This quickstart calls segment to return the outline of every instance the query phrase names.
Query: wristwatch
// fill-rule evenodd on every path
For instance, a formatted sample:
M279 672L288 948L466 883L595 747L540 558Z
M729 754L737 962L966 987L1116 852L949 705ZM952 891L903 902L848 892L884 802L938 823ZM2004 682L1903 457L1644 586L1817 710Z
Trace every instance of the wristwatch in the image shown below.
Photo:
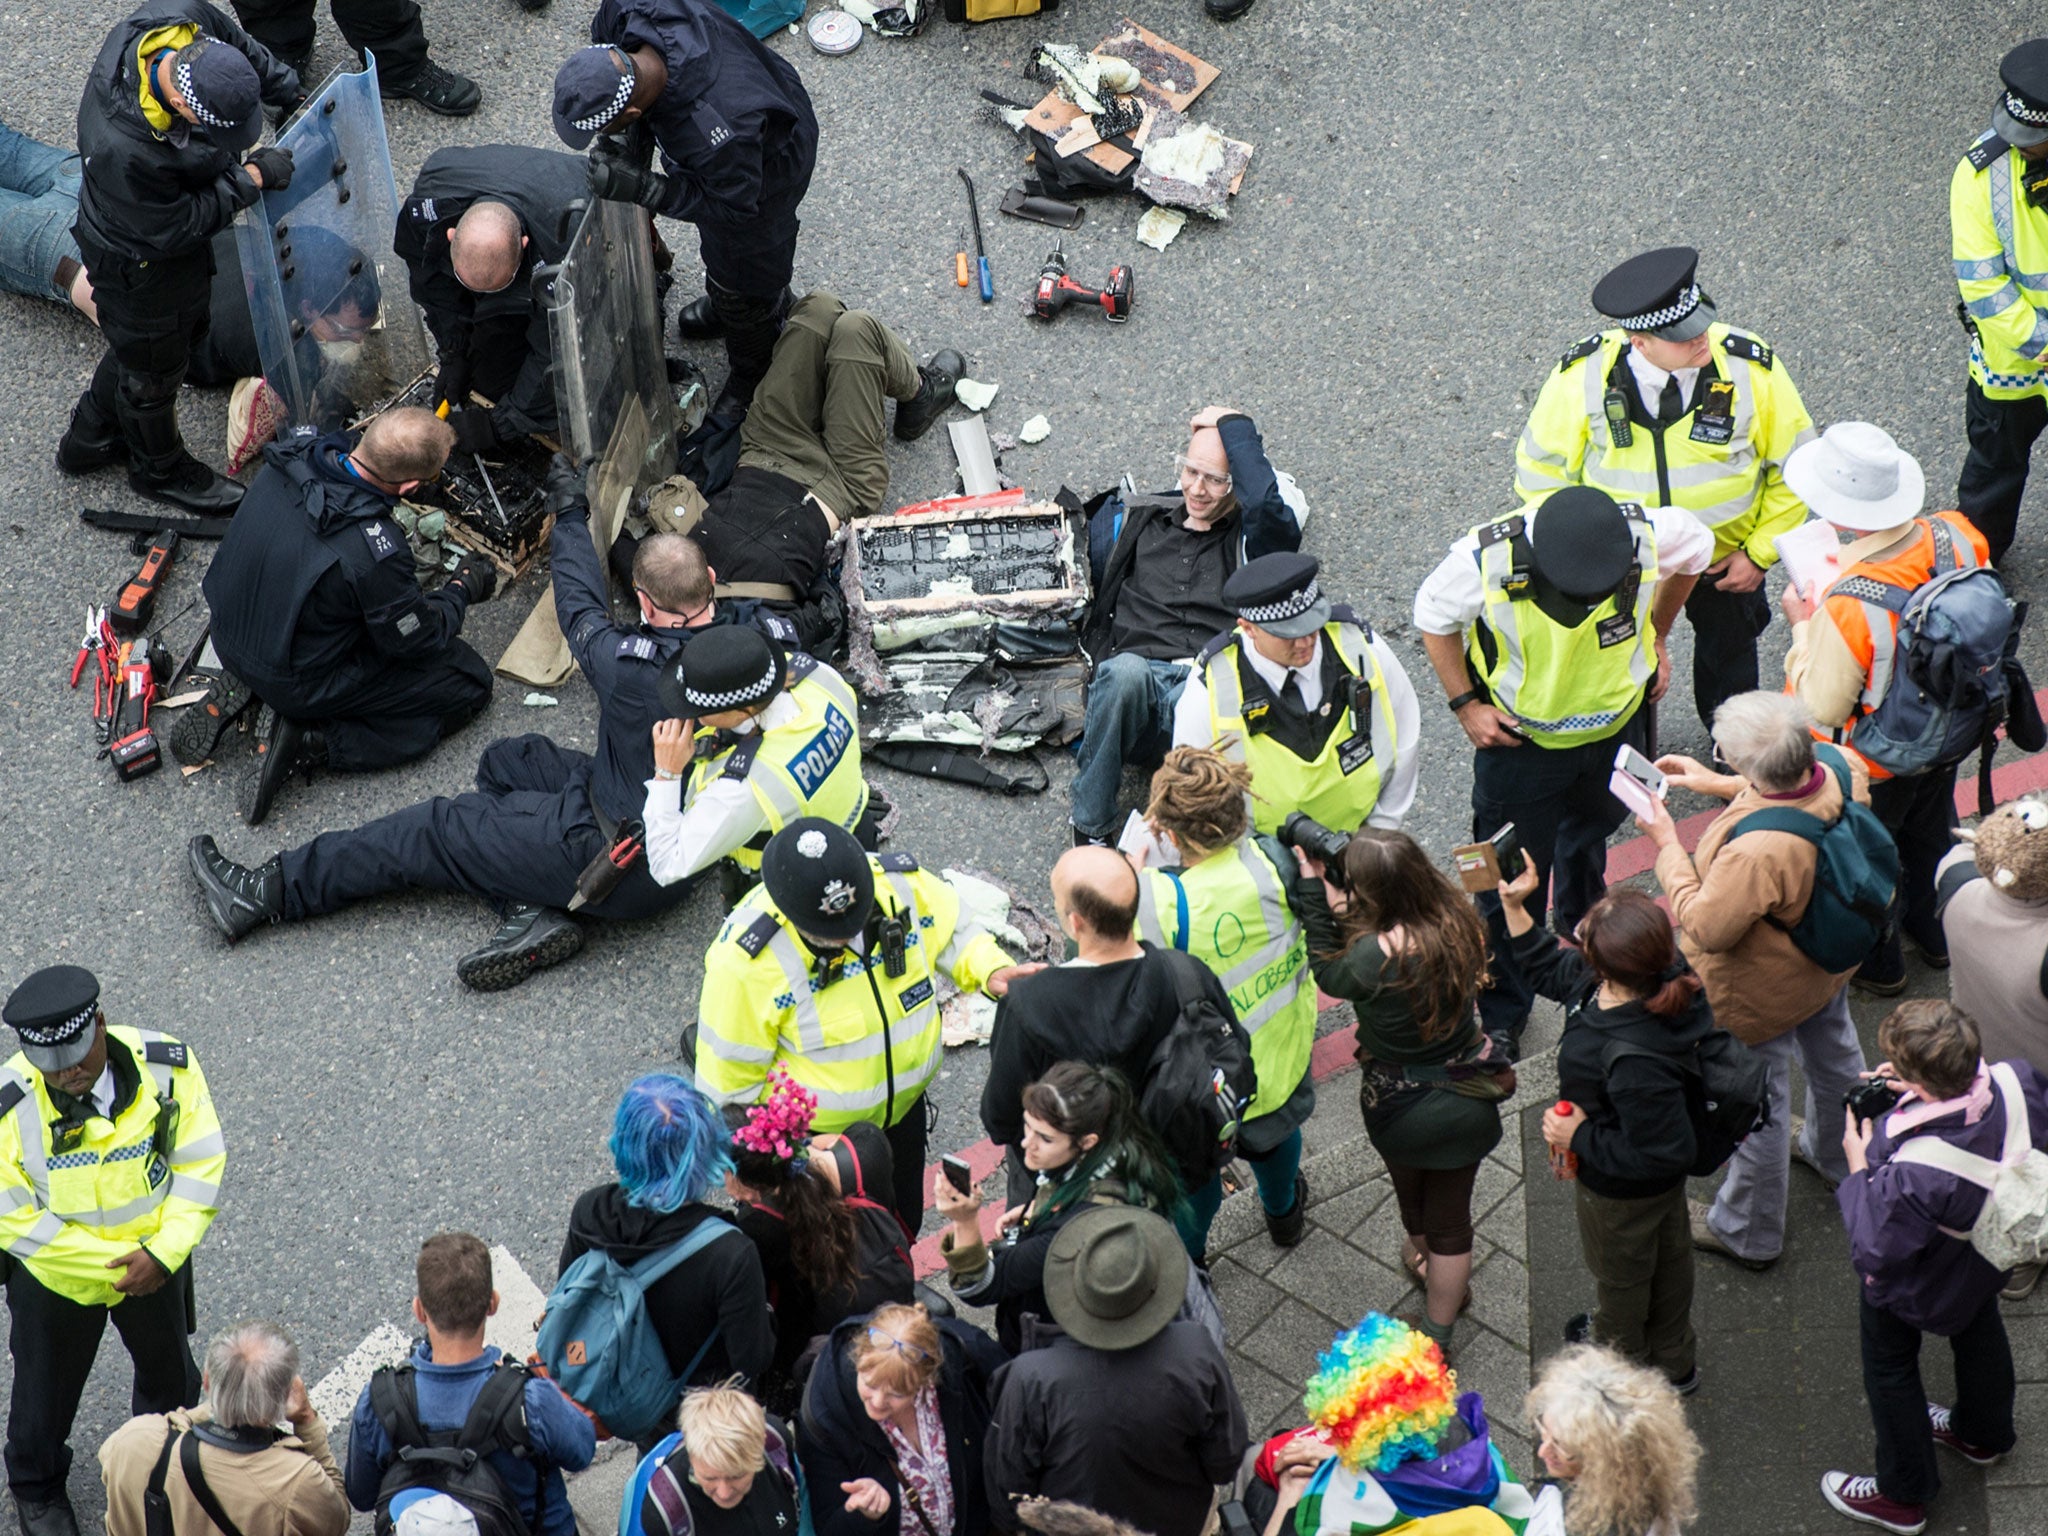
M1476 689L1469 689L1447 700L1447 706L1454 714L1470 703L1480 701L1482 697L1481 693Z
M655 777L662 781L677 781L683 776L679 773L670 771L657 766L655 770Z

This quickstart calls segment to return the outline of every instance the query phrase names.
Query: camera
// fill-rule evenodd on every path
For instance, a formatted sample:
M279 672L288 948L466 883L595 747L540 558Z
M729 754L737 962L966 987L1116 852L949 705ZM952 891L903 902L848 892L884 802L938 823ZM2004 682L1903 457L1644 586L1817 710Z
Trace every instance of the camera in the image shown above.
M1342 860L1352 836L1328 827L1303 812L1297 811L1288 815L1278 829L1279 839L1287 845L1324 863L1326 877L1332 885L1344 888Z
M1903 1095L1884 1078L1865 1078L1858 1081L1844 1093L1844 1103L1853 1119L1858 1122L1873 1120L1891 1110Z

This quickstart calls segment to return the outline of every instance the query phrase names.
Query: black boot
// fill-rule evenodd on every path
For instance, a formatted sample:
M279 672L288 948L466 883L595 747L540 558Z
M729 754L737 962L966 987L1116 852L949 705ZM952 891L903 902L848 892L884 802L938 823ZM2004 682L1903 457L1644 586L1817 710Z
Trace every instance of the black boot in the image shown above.
M718 316L712 294L708 291L678 310L675 329L680 340L715 340L726 336L727 324ZM786 287L777 303L782 314L786 314L795 299L792 290Z
M245 778L238 794L246 826L256 827L267 817L276 797L292 773L301 771L310 783L311 771L326 764L325 736L266 708L257 720L258 764Z
M123 409L122 425L130 444L129 485L140 495L172 504L199 515L233 514L242 498L243 487L223 477L189 453L179 430L175 398L144 407Z
M516 986L534 972L557 964L576 954L583 945L583 933L572 918L557 909L533 905L511 907L498 930L485 945L458 960L457 978L466 986L476 991L497 991Z
M1283 1248L1293 1248L1302 1241L1305 1231L1305 1201L1308 1190L1305 1175L1297 1173L1294 1189L1294 1200L1289 1210L1278 1215L1267 1211L1265 1218L1269 1236L1276 1246Z
M127 449L117 422L107 418L89 390L78 399L66 431L57 448L55 462L60 472L73 475L89 473L127 460Z
M220 853L212 837L201 834L188 843L188 862L212 919L231 944L259 927L283 921L281 857L275 857L253 869L235 863Z
M169 733L169 746L174 757L185 766L195 766L213 759L223 738L255 699L247 684L223 669L201 699L185 710Z
M730 373L711 413L730 420L743 416L771 364L774 347L789 308L789 289L771 297L739 294L711 284L711 298L714 310L723 325Z
M936 352L926 365L920 366L921 388L909 401L898 401L893 431L898 440L913 441L922 436L954 400L957 381L965 374L967 363L959 351L949 348Z
M445 69L430 59L423 61L415 76L402 83L380 82L380 95L386 99L404 98L414 100L439 115L458 117L467 116L476 111L481 101L481 88L467 76Z
M24 1536L79 1536L79 1528L68 1496L60 1492L53 1500L35 1501L16 1497L17 1515Z

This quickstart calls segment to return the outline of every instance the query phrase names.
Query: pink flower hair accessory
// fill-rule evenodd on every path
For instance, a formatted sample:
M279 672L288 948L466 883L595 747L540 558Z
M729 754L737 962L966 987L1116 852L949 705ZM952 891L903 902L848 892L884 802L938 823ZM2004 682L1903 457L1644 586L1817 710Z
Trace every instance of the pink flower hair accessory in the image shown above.
M789 1161L808 1156L808 1139L818 1103L817 1096L784 1072L770 1074L771 1091L766 1099L749 1110L744 1122L733 1132L733 1143L744 1150Z

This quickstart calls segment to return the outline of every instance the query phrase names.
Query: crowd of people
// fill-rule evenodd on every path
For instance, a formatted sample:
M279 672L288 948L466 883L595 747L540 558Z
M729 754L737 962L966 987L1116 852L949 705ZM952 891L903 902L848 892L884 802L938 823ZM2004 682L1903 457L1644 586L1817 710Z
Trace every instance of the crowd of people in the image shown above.
M176 424L182 382L261 378L267 359L233 327L232 220L292 186L293 152L259 140L303 101L309 6L149 0L111 31L87 82L76 155L0 131L0 276L96 320L107 348L56 452L67 475L124 466L138 494L230 522L204 584L222 670L170 739L188 764L225 756L249 715L248 825L300 774L373 771L427 755L489 706L492 672L460 633L498 573L473 555L425 591L395 509L448 462L558 428L552 340L532 290L587 195L697 227L705 294L680 306L679 335L724 342L736 451L687 528L595 544L585 469L558 455L546 479L555 619L602 708L594 753L533 733L486 747L471 792L433 799L246 866L195 836L192 879L229 942L401 888L468 892L499 908L500 930L456 967L470 989L509 988L577 953L585 921L654 917L715 880L726 905L678 1072L630 1084L608 1143L617 1177L575 1201L533 1360L484 1342L498 1300L484 1243L447 1231L421 1245L412 1308L422 1339L363 1388L338 1462L284 1329L255 1320L220 1330L198 1364L192 1256L219 1207L227 1145L195 1054L169 1035L108 1022L90 971L45 966L6 999L22 1050L0 1072L0 1218L15 1367L5 1464L23 1536L72 1536L69 1432L107 1321L135 1360L134 1418L101 1447L111 1536L338 1536L358 1509L386 1536L572 1536L564 1481L607 1435L637 1446L620 1536L975 1536L1027 1527L1059 1536L1356 1536L1403 1529L1672 1536L1694 1520L1700 1451L1682 1403L1712 1371L1691 1321L1696 1253L1761 1271L1783 1253L1794 1159L1834 1189L1856 1274L1875 1471L1826 1473L1821 1494L1847 1518L1913 1536L1939 1488L1938 1449L1988 1466L2016 1443L2014 1367L1999 1305L2032 1289L2048 1251L2048 806L2008 804L1955 850L1957 770L1995 740L2048 745L2016 650L2020 614L1999 578L2048 392L2047 39L2008 54L1992 123L1954 173L1955 271L1971 336L1967 457L1954 509L1929 512L1922 466L1874 423L1815 424L1769 343L1722 321L1687 246L1638 253L1592 289L1607 327L1563 352L1516 448L1518 509L1459 536L1413 597L1413 626L1472 753L1472 844L1432 851L1402 829L1416 798L1423 703L1387 636L1323 589L1302 494L1243 409L1195 413L1169 490L1117 489L1085 505L1088 687L1063 855L1050 874L1064 954L1013 956L953 882L884 840L887 804L864 774L856 690L830 662L847 624L832 572L844 522L888 505L887 442L930 430L967 366L950 347L922 362L883 319L790 284L820 126L797 70L709 0L606 0L554 83L556 150L448 146L426 160L389 238L439 354L431 402L269 445L246 488L190 453ZM1302 1384L1305 1424L1254 1442L1207 1277L1210 1228L1231 1184L1254 1188L1272 1245L1303 1241L1319 992L1351 1005L1365 1130L1393 1185L1414 1304L1345 1329ZM1452 1371L1473 1286L1473 1185L1502 1128L1535 997L1565 1008L1545 1144L1572 1191L1590 1292L1515 1414L1543 1467L1512 1468ZM997 999L980 1114L1001 1166L928 1157L946 995ZM461 116L476 87L431 63L411 0L351 0L335 17L394 94ZM361 340L387 300L355 251L308 238L302 259L351 276L295 322L319 346ZM1714 764L1653 749L1681 614ZM1904 991L1906 946L1951 976L1953 999L1901 1003L1866 1060L1846 999ZM1606 883L1606 842L1633 809L1663 894ZM1759 689L1766 573L1784 563L1785 691ZM1929 1332L1955 1351L1957 1400L1929 1401L1917 1360ZM1726 803L1689 848L1666 803L1672 787ZM945 1293L919 1279L911 1251L936 1210ZM1142 804L1124 803L1126 769L1152 771Z

